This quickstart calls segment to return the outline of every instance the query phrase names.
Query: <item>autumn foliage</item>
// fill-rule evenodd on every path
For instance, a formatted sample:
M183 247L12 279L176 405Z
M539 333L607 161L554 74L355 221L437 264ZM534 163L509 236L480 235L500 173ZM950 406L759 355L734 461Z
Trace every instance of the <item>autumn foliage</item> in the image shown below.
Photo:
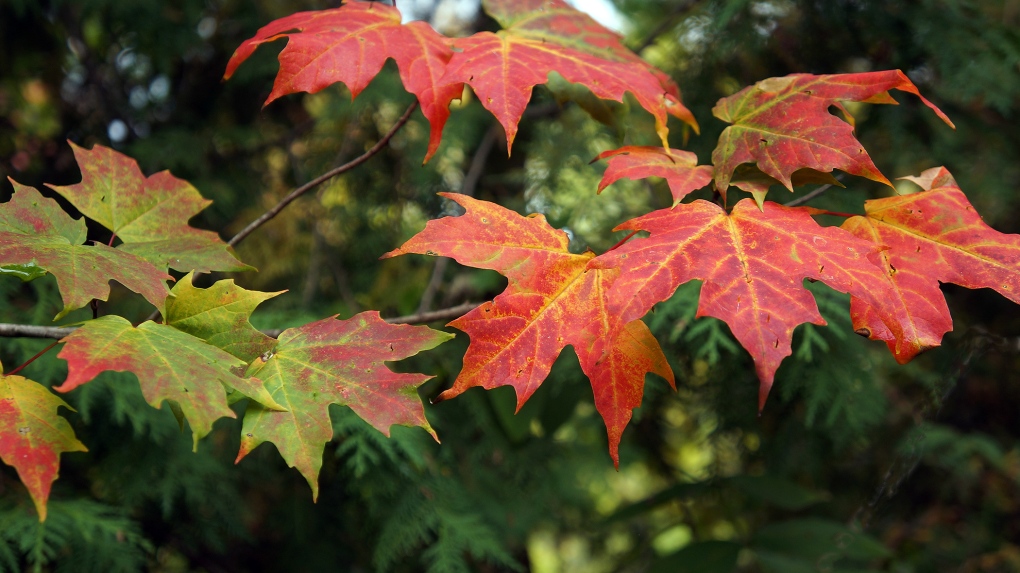
M663 147L626 146L604 152L594 161L609 160L598 193L619 179L665 178L675 205L619 224L632 235L606 253L571 252L567 235L538 215L527 216L466 195L446 194L465 214L434 220L409 241L380 256L412 254L450 257L467 266L495 270L508 279L506 291L448 324L471 337L461 372L438 400L452 399L471 387L513 386L519 408L539 389L562 350L571 345L591 384L596 408L606 423L610 455L616 464L621 436L642 396L647 372L675 384L667 359L642 318L686 281L702 280L698 315L722 319L753 359L760 383L758 407L762 409L798 324L825 324L803 280L820 281L852 296L849 311L857 334L885 342L901 364L937 345L953 323L938 283L993 289L1020 304L1020 236L1000 234L984 224L944 166L913 177L918 192L870 201L840 226L821 226L813 217L828 212L766 201L770 187L833 182L833 169L891 185L854 135L854 119L843 102L894 104L890 89L916 96L951 128L952 122L898 70L821 76L802 74L766 79L719 101L712 113L729 124L706 165L691 152L668 147L669 121L688 132L699 128L674 82L624 47L619 37L560 0L486 0L484 8L504 29L449 39L421 22L402 24L398 9L381 4L349 1L334 9L299 13L270 23L238 48L226 67L227 79L263 44L285 40L276 81L266 102L342 82L355 98L391 58L432 129L425 162L437 152L452 103L469 89L504 128L508 151L535 86L546 84L552 72L606 100L632 99L652 116ZM190 273L169 289L169 268L183 273L250 270L215 233L192 228L187 221L208 205L195 188L166 171L145 177L132 159L99 145L89 150L72 145L83 179L77 184L51 187L89 219L114 233L117 243L86 245L85 220L70 218L55 201L13 181L15 196L0 206L0 268L30 280L48 272L56 276L66 313L108 297L110 279L143 296L163 318L134 325L112 314L88 320L63 340L59 356L68 363L68 378L54 390L65 393L107 370L134 372L149 405L167 404L192 430L196 443L219 417L235 417L229 405L247 398L238 462L262 442L273 442L286 462L304 476L316 497L323 447L332 438L329 404L347 405L384 434L394 423L431 429L416 390L429 375L392 372L385 364L433 348L453 336L426 327L388 324L371 310L345 320L329 317L269 338L247 320L257 305L276 294L244 290L227 279L204 289L193 286ZM36 383L10 373L0 377L0 458L17 469L44 519L49 487L57 477L60 453L85 449L56 410L65 403ZM688 193L710 186L717 199L683 202ZM754 196L735 199L731 186Z

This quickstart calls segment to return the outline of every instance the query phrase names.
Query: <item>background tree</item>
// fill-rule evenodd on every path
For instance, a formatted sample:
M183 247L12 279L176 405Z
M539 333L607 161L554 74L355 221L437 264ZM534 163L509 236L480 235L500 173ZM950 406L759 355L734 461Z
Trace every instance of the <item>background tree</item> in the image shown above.
M388 441L345 408L333 409L336 436L324 459L319 500L312 505L305 484L267 445L233 468L238 423L221 419L195 454L170 413L109 389L132 375L107 374L66 397L78 413L67 415L89 453L66 454L44 526L39 524L12 468L2 468L0 567L210 571L349 568L393 570L661 570L745 571L1007 571L1020 566L1014 512L1019 474L1015 417L1018 320L1015 306L993 293L946 287L956 325L942 348L899 368L880 344L840 335L848 298L820 287L816 291L823 314L835 328L801 327L763 415L756 417L754 369L720 321L694 318L698 290L688 285L647 319L677 374L679 394L650 379L643 407L624 436L619 473L605 456L605 434L573 355L561 356L547 383L515 417L511 390L475 391L427 409L442 446L417 429L396 428ZM27 185L77 182L79 173L65 141L111 144L139 160L145 173L169 168L215 202L192 223L230 236L293 188L362 153L390 129L410 103L392 64L352 103L343 87L281 99L263 110L282 45L262 47L228 84L219 81L230 53L262 24L299 10L329 7L315 2L9 2L0 11L0 170ZM573 248L603 251L623 236L608 230L625 219L672 202L665 183L620 181L595 197L602 167L586 165L593 156L626 143L656 145L651 117L636 106L557 102L556 93L539 87L508 159L500 127L474 100L461 103L432 162L422 168L429 126L418 113L374 159L298 200L237 248L260 272L233 276L245 288L291 291L265 303L253 317L257 327L280 328L372 307L392 316L486 300L504 288L498 275L419 257L375 260L451 207L435 191L468 193L523 212L544 212L552 225L570 230ZM1020 7L1004 2L934 3L719 1L662 3L636 0L618 3L629 45L677 80L703 131L698 137L674 125L670 142L707 160L724 123L709 118L715 100L763 78L795 72L830 73L900 68L957 123L956 133L943 128L918 103L854 108L860 138L889 176L913 175L933 165L947 165L990 225L1016 234L1020 147L1016 119L1020 81ZM62 308L52 276L26 283L5 276L0 279L0 322L43 324ZM451 35L496 27L469 2L403 5ZM454 379L467 339L400 364L401 369L439 374L421 393L433 398ZM812 205L843 212L888 191L857 177L812 199ZM1 362L20 365L48 342L10 337L0 342ZM49 353L22 371L34 380L59 384L67 364ZM110 300L121 308L136 300L123 291ZM109 233L95 226L88 238L106 243ZM88 308L64 321L90 317ZM138 300L137 321L148 313Z

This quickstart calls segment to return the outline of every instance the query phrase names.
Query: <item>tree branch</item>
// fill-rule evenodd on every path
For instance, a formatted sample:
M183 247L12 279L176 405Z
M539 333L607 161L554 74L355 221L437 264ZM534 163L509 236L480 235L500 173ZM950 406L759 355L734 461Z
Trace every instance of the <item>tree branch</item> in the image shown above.
M0 337L42 338L53 339L62 339L77 330L78 326L58 327L53 327L17 324L0 323ZM449 320L460 316L480 305L482 303L468 302L457 306L433 311L384 319L388 324L422 324ZM268 329L261 332L276 338L284 329Z
M17 324L8 324L0 323L0 337L42 338L57 339L62 338L72 333L78 327L52 327Z
M482 304L483 303L467 302L454 307L427 312L418 313L411 315L384 319L387 323L394 324L422 324L441 321L445 321L459 317Z
M407 123L412 113L419 105L416 99L392 127L375 145L360 156L319 176L305 184L293 190L278 203L248 225L227 242L231 247L235 246L254 231L277 215L289 204L305 193L332 178L348 171L362 164L375 155L384 148L400 128Z

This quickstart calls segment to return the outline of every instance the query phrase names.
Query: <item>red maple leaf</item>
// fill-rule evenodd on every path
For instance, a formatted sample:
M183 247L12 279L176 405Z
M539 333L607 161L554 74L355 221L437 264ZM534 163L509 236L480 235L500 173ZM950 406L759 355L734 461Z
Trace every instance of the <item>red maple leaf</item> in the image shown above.
M385 257L408 253L448 256L467 266L496 270L509 279L508 288L491 302L484 304L448 324L469 334L471 340L462 369L452 387L441 394L440 399L451 398L476 385L489 389L507 384L516 390L518 410L547 377L552 365L564 347L571 344L592 385L598 409L606 422L611 456L618 465L618 441L634 407L639 406L646 372L655 372L673 384L673 376L659 346L643 324L632 319L625 324L608 311L606 293L619 273L614 269L588 268L594 253L570 254L566 233L551 228L541 214L524 217L503 207L457 194L441 194L461 204L467 211L464 215L430 221L424 230Z
M619 37L561 0L513 2L502 0L484 3L487 9L505 28L497 33L481 32L455 42L458 49L448 64L444 81L470 84L482 103L504 127L509 150L516 135L519 121L530 99L534 86L547 83L549 72L557 72L568 81L583 85L600 98L622 102L625 93L630 92L642 107L654 115L659 138L666 141L668 115L673 115L697 129L697 123L690 111L680 103L678 89L673 82L629 51L620 43Z
M1020 303L1020 235L999 233L985 224L965 196L948 170L940 167L927 170L916 178L907 178L919 184L926 191L864 202L866 215L848 219L842 227L857 236L888 248L880 252L884 275L894 295L883 301L881 310L872 303L857 297L851 298L851 310L854 326L861 334L886 342L898 362L905 363L922 351L939 345L944 334L952 329L952 319L938 283L953 283L969 288L991 288L1014 302ZM892 332L875 313L894 306L905 317L899 332Z
M661 147L626 146L621 148L602 152L595 160L609 158L608 165L603 177L599 184L597 192L601 193L607 186L623 178L636 180L654 176L666 179L672 194L675 204L689 193L705 186L712 182L712 166L697 165L697 156L691 152L675 149L665 149Z
M921 96L912 82L899 70L876 72L826 75L794 74L783 77L766 79L718 102L712 111L716 117L732 124L723 131L713 155L716 188L724 195L730 183L731 174L739 164L755 162L762 172L776 179L792 191L791 173L804 167L830 173L834 168L890 185L853 134L853 125L829 113L829 107L836 106L848 119L853 120L840 103L844 101L896 104L887 90L897 89L916 95L944 121L952 127L952 122L933 104Z
M449 116L449 103L462 95L464 85L439 81L453 52L449 45L452 41L436 32L425 22L413 22L403 25L398 9L378 2L344 2L340 7L321 11L301 12L276 20L260 29L255 36L241 44L228 62L224 78L229 79L237 69L261 44L287 37L288 44L279 55L280 67L273 89L265 104L285 95L300 92L315 93L336 82L344 83L355 98L380 71L387 58L395 59L404 87L416 96L431 127L431 136L425 162L433 155L439 146L444 126Z
M670 297L679 285L696 278L704 281L697 316L713 316L727 323L739 342L752 354L760 381L759 406L763 406L780 362L791 353L792 330L801 323L825 324L809 291L802 286L805 278L819 280L839 291L849 292L873 302L890 292L879 267L870 260L879 247L834 227L821 227L810 218L811 209L785 207L768 201L760 211L752 200L746 199L737 203L729 214L716 204L701 200L650 213L619 225L616 230L643 230L652 233L648 238L633 240L591 262L591 267L618 268L621 273L609 292L609 312L627 321L643 316L653 305Z

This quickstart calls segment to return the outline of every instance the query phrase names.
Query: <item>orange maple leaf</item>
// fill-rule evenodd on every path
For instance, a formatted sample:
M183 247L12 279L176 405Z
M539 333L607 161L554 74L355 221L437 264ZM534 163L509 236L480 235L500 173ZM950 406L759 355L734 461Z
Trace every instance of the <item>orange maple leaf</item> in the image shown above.
M502 294L448 324L470 335L471 343L464 358L463 367L452 387L441 394L440 399L451 398L476 385L489 389L508 384L516 389L518 410L545 380L555 360L565 346L572 345L593 388L597 407L606 422L611 456L618 466L618 444L623 430L641 400L646 372L654 372L673 384L673 375L657 342L643 323L636 319L624 323L608 311L607 291L619 273L614 269L588 268L594 253L570 254L566 234L549 226L542 214L525 217L497 205L458 194L443 193L467 209L464 215L430 221L424 230L384 257L410 253L449 256L468 266L496 270L508 278L508 287Z

